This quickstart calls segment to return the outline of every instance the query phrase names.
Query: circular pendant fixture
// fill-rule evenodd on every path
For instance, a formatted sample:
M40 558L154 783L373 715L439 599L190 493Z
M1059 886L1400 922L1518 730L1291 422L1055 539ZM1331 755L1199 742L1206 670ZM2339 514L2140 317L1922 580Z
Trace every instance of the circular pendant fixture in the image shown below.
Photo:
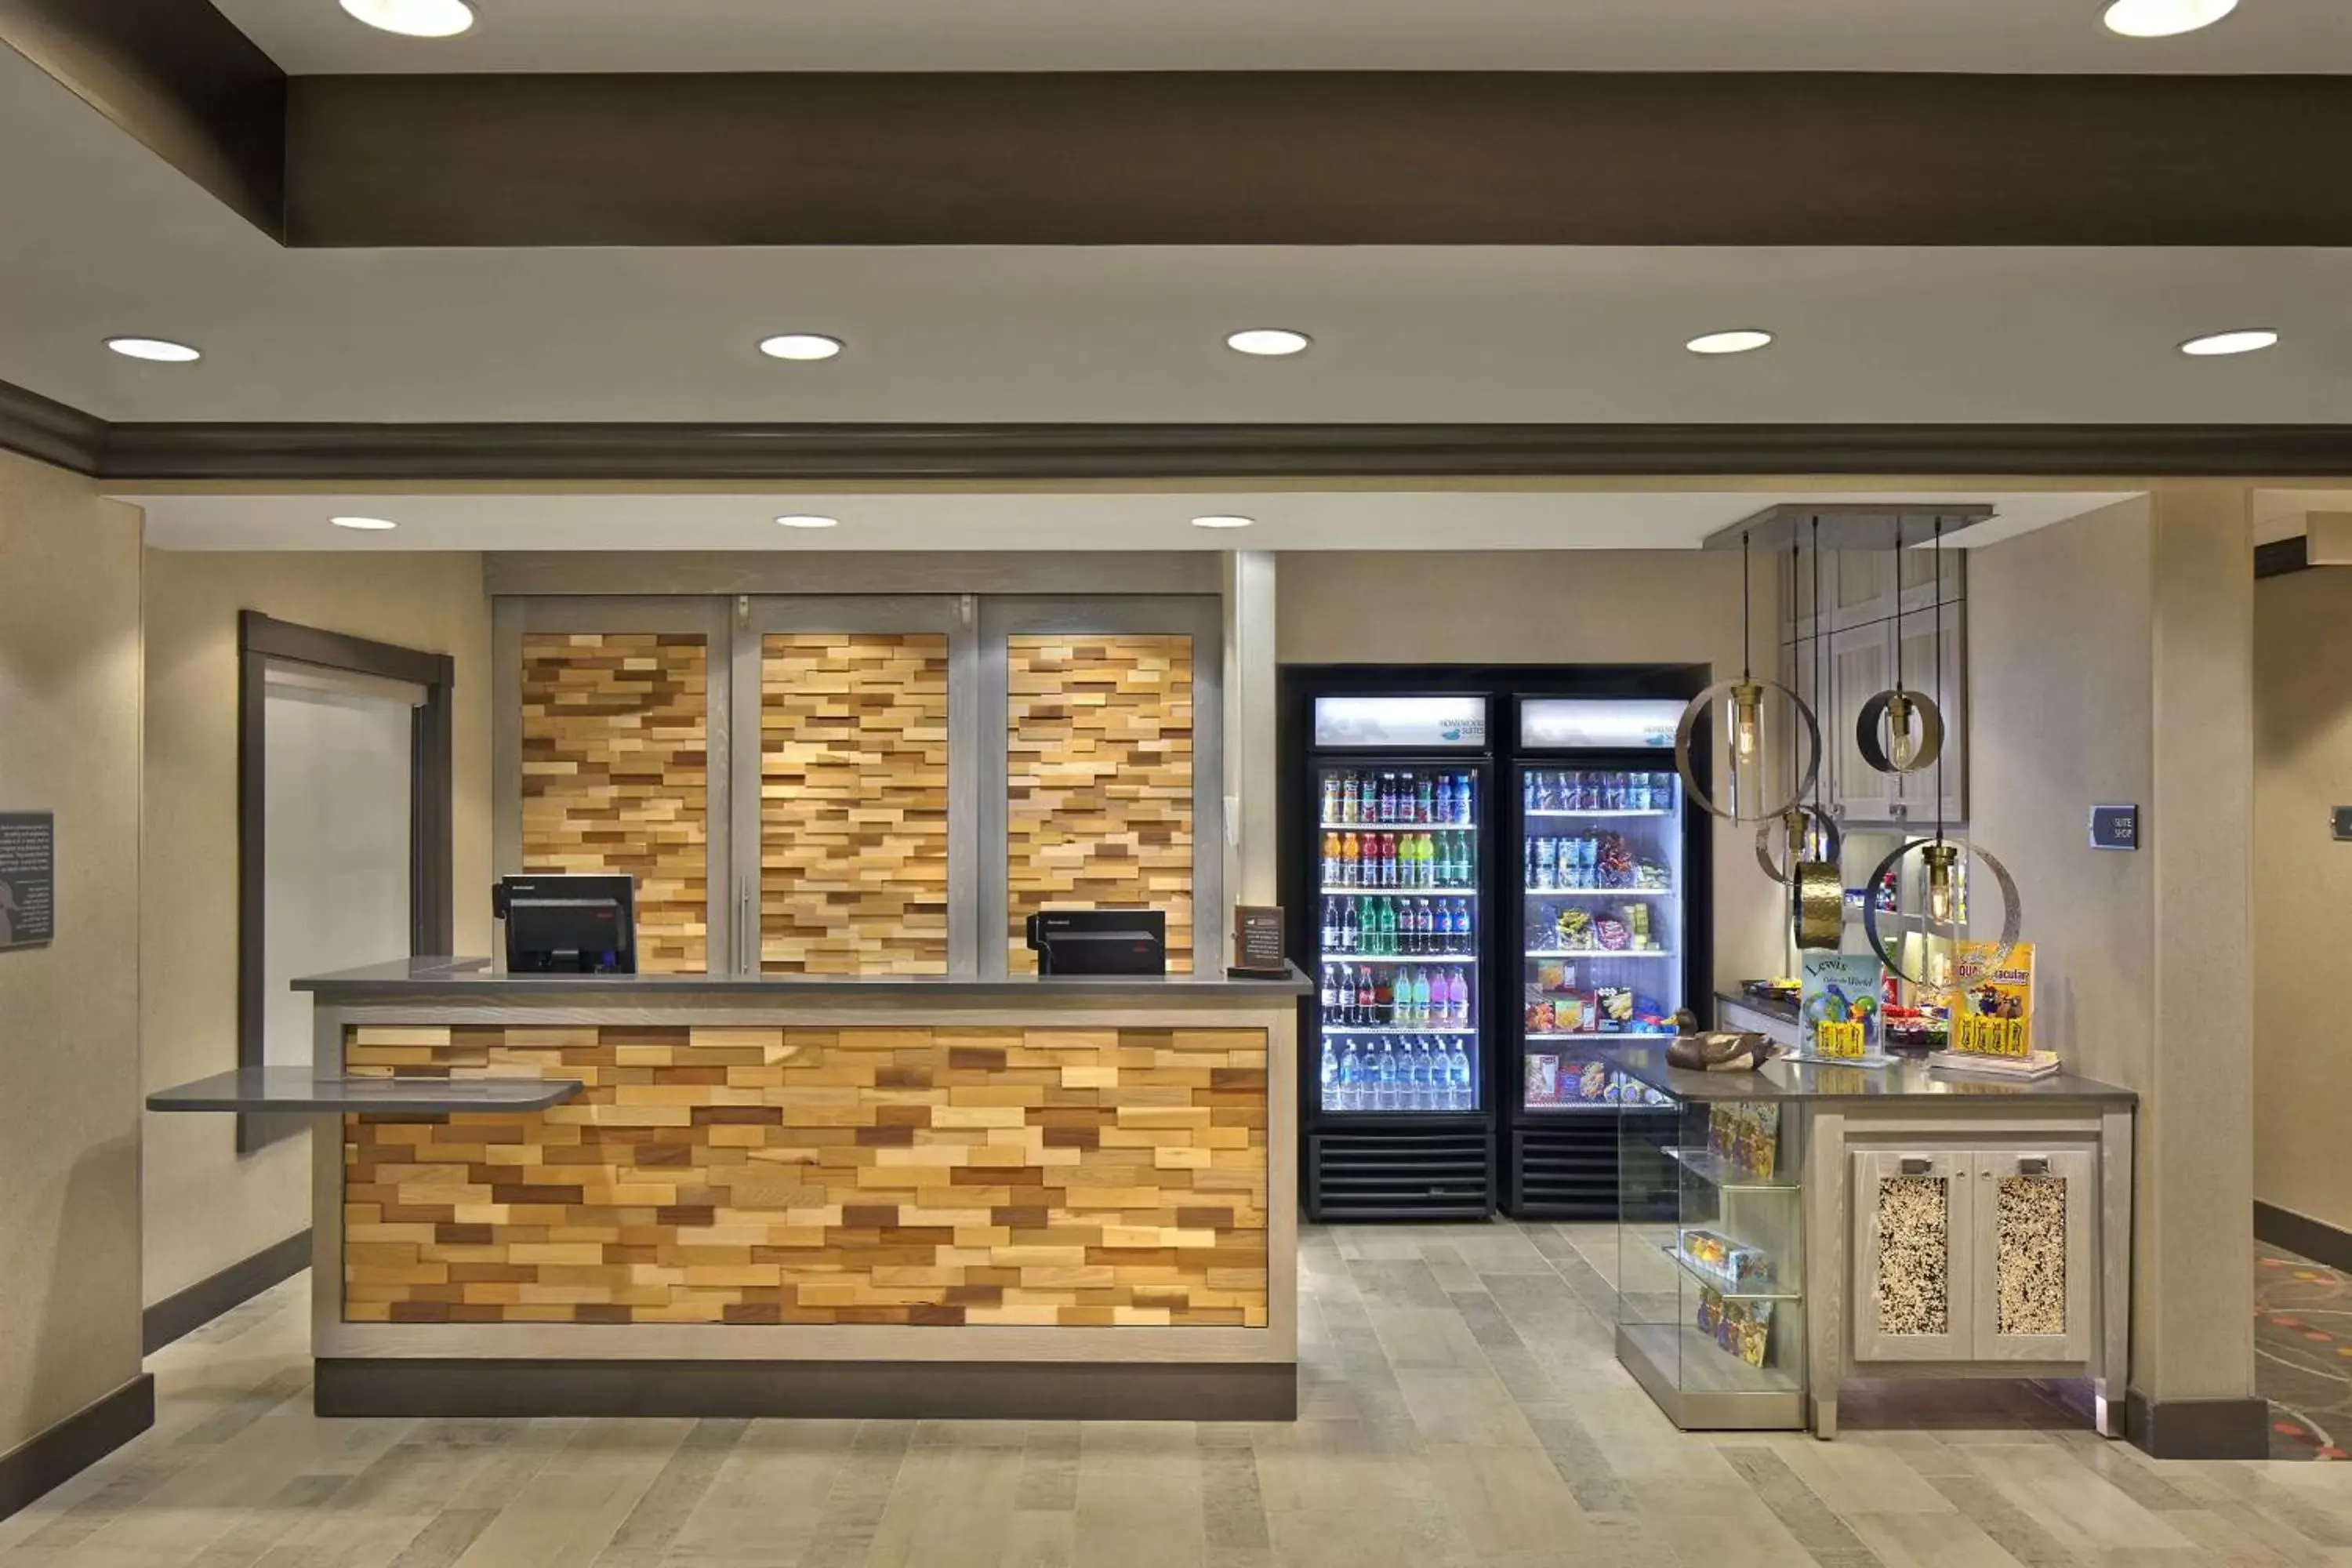
M1792 689L1777 682L1744 679L1717 682L1690 700L1676 726L1675 747L1675 763L1689 799L1714 816L1738 822L1768 822L1784 816L1811 790L1822 763L1822 745L1819 723L1808 704ZM1805 760L1798 781L1786 799L1759 809L1749 802L1762 793L1763 747L1762 700L1769 691L1785 695L1804 731ZM1729 806L1718 805L1707 793L1696 773L1692 748L1696 726L1718 700L1725 702L1732 787Z
M1881 861L1865 884L1874 893L1865 902L1864 926L1870 948L1889 971L1927 996L1943 1000L1990 976L2008 960L2018 942L2021 927L2021 904L2015 882L2004 865L1987 849L1939 838L1917 838L1906 841ZM1928 879L1927 918L1930 926L1957 927L1958 910L1955 873L1963 854L1988 870L2000 891L2003 908L2000 935L1988 955L1965 964L1956 962L1948 974L1938 981L1923 963L1917 975L1905 968L1880 930L1875 891L1912 852L1920 850Z
M1835 864L1840 861L1843 847L1843 831L1832 817L1816 806L1795 805L1779 817L1759 825L1755 847L1758 864L1771 881L1783 886L1791 885L1798 866L1810 859Z
M1923 771L1934 765L1940 757L1945 730L1939 710L1928 696L1898 686L1872 697L1858 712L1856 727L1856 746L1866 765L1883 773L1898 774Z

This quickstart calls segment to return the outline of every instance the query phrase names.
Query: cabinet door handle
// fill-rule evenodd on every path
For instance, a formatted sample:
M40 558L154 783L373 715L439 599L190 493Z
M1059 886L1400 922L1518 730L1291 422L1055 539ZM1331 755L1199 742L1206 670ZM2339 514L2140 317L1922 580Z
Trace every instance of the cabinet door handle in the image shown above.
M1906 1176L1923 1176L1932 1173L1932 1162L1928 1159L1906 1157L1900 1161L1900 1173Z
M2038 1156L2020 1158L2018 1168L2021 1173L2030 1175L2047 1175L2050 1172L2050 1160L2046 1157Z

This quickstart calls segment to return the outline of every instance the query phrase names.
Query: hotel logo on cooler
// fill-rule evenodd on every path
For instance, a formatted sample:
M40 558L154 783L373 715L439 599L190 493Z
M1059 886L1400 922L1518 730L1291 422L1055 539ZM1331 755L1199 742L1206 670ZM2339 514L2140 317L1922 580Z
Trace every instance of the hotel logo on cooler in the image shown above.
M1950 1044L1955 1051L2024 1059L2032 1055L2031 1029L2033 948L2031 942L2020 942L1996 964L1997 942L1971 941L1956 943L1956 969L1966 981L1956 1001Z

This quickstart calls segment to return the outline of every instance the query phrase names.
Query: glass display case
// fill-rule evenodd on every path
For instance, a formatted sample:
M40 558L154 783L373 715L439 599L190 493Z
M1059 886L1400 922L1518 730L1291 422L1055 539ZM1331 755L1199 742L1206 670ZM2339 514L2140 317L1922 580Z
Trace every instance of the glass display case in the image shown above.
M1619 1358L1677 1426L1686 1429L1801 1429L1805 1424L1804 1243L1801 1175L1802 1121L1794 1103L1773 1100L1671 1100L1672 1115L1633 1106L1619 1111Z

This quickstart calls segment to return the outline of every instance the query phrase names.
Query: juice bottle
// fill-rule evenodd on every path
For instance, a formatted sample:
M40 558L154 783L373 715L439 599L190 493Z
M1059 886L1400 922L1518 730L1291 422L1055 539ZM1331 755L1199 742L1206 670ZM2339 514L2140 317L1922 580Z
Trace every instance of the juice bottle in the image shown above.
M1352 832L1342 833L1336 886L1359 886L1360 851L1358 835Z

